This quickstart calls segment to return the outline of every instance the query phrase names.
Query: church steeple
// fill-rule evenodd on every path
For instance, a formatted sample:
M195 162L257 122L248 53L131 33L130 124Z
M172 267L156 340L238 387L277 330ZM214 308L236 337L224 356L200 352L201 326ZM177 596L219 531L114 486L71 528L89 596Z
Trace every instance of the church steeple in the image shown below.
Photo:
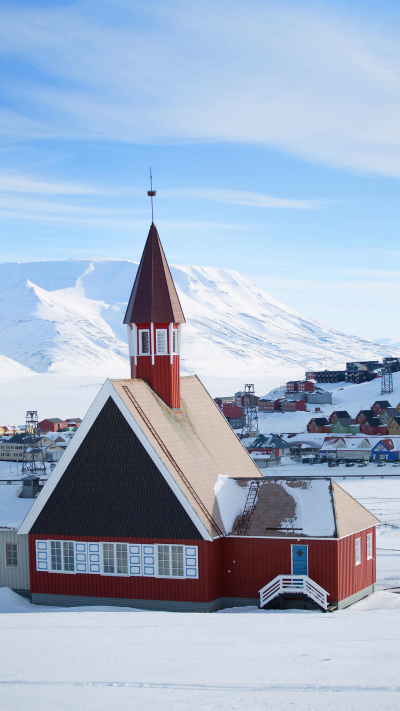
M146 379L153 388L171 408L180 408L180 327L185 320L175 287L155 224L152 222L125 315L124 323L128 325L128 338L131 361L131 378L136 379Z

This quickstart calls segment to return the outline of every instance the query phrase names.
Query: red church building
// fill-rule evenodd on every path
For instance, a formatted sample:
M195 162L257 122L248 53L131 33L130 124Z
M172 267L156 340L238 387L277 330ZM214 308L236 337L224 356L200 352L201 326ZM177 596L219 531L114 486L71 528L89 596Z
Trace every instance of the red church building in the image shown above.
M181 327L185 320L155 225L152 223L124 319L128 327L132 378L106 381L69 446L18 532L29 536L32 603L71 606L94 604L123 605L143 609L210 612L230 606L256 604L266 607L314 606L324 610L344 607L374 591L375 575L375 527L378 520L331 479L264 478L220 411L196 376L180 378Z

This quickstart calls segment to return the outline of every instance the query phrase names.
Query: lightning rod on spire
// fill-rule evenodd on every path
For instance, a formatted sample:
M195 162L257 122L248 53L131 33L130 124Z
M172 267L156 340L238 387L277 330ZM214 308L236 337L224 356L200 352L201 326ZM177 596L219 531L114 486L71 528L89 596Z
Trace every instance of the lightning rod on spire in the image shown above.
M152 223L154 222L153 215L153 197L157 196L156 195L156 191L153 190L152 181L152 177L151 166L150 168L150 179L151 189L148 191L147 192L148 196L151 197L151 203L152 219Z

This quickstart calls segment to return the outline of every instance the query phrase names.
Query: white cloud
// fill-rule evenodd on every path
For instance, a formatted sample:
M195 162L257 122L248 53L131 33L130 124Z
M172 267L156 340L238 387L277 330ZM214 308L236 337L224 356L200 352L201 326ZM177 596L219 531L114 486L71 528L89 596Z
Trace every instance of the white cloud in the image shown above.
M188 189L159 191L159 197L186 197L228 204L264 208L275 208L313 210L317 209L328 202L327 200L313 199L308 200L281 198L261 193L227 189L205 189L198 188L194 189Z
M275 146L293 154L333 165L400 176L400 42L391 27L380 24L376 17L368 24L365 11L350 19L320 6L314 11L311 5L255 0L223 2L219 0L140 4L118 3L117 13L114 4L100 0L96 5L87 1L58 8L3 8L0 41L3 55L29 62L37 71L36 79L8 81L3 70L2 85L7 100L21 107L15 122L6 115L3 135L13 138L28 136L110 139L135 142L206 141L235 141Z

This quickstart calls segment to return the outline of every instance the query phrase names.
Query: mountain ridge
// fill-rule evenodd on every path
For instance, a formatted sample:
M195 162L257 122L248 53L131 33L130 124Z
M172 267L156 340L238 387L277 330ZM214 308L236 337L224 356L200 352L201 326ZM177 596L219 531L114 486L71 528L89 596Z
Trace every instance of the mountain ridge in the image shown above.
M82 374L89 373L96 376L125 377L129 376L128 351L123 317L138 266L137 262L120 259L78 259L62 261L6 263L0 264L0 354L38 373ZM213 267L170 265L187 323L183 331L182 371L208 378L237 378L239 382L263 375L275 378L286 377L289 372L338 367L343 367L346 360L369 359L391 354L399 348L346 335L283 304L234 270Z

